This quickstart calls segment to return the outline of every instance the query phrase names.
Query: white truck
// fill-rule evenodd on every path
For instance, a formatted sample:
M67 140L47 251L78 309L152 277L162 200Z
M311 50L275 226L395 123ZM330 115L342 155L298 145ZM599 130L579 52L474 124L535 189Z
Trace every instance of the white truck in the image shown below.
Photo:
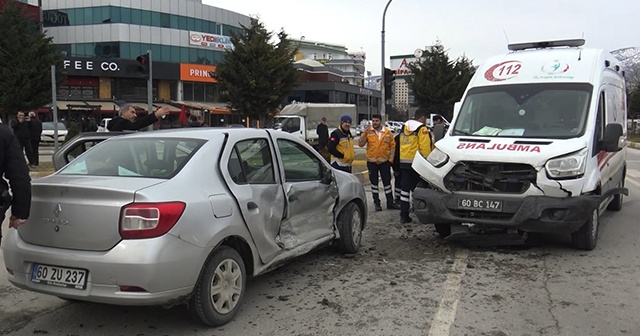
M495 235L507 235L524 241L528 232L569 234L576 249L591 250L596 246L602 211L607 210L619 211L623 205L623 196L629 193L624 186L626 171L626 139L627 107L624 74L619 61L606 50L582 48L585 40L571 40L524 43L508 45L510 52L491 58L475 73L454 113L453 121L446 137L436 143L429 157L415 156L412 166L423 180L413 195L416 216L424 224L435 224L437 232L448 239L496 240Z
M329 134L339 126L340 120L343 115L350 115L353 127L351 131L352 135L355 135L355 125L357 122L357 109L356 105L350 104L328 103L293 103L284 107L279 114L274 117L274 124L276 128L289 133L297 134L310 145L315 146L318 144L318 136L316 128L320 122L322 117L326 118Z

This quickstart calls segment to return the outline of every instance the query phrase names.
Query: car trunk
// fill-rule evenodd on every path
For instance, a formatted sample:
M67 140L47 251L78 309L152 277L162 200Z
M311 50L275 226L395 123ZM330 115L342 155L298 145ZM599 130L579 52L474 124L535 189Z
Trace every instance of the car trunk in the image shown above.
M53 175L33 182L32 187L32 202L30 216L27 224L20 227L19 232L22 239L28 243L41 246L79 250L102 251L109 250L122 239L119 233L119 224L121 207L134 201L136 191L163 182L162 180L146 178L96 177L86 177Z

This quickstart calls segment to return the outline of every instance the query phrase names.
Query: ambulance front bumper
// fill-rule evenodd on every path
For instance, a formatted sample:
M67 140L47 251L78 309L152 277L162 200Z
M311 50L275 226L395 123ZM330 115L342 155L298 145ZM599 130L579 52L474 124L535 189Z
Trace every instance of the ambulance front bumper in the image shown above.
M414 192L414 212L421 223L430 224L455 223L470 223L505 229L513 228L528 232L542 232L571 233L576 231L592 216L592 210L608 198L618 193L629 194L626 188L616 188L603 195L570 197L526 196L519 198L504 197L487 195L451 194L428 188L416 188Z

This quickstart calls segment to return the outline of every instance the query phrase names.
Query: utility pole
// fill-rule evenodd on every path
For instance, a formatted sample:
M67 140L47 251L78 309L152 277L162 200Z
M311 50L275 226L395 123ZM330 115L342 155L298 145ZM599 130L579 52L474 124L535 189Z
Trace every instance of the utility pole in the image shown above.
M148 80L147 85L148 97L148 112L149 114L154 113L153 108L153 85L152 60L152 52L151 50L147 50L148 60ZM153 130L153 124L152 124L148 126L148 130L151 131Z
M386 117L385 112L386 114L385 83L384 77L385 73L385 19L387 10L392 0L389 0L386 5L383 14L382 20L381 43L381 72L382 80L381 93L381 97L382 105L381 103L380 113L382 121L386 121Z
M51 64L51 73L52 95L52 109L54 125L54 153L58 151L59 146L58 137L58 119L57 100L57 96L56 73L56 66Z

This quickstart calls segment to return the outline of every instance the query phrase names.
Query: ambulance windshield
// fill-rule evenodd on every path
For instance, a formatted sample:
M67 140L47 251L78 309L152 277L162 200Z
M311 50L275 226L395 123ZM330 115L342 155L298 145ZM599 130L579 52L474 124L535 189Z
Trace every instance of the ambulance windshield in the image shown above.
M469 91L460 110L460 114L452 130L452 135L517 137L532 138L555 138L564 139L578 137L584 133L593 86L587 83L561 83L555 84L544 83L538 84L504 85L474 88Z

